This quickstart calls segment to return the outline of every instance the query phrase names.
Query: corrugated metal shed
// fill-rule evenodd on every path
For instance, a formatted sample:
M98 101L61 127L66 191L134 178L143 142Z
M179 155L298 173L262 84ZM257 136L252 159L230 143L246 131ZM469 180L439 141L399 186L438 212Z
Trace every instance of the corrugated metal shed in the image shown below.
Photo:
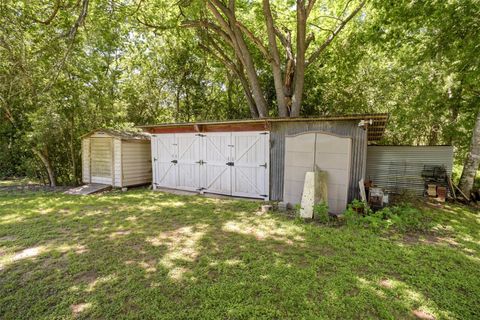
M374 184L387 189L393 192L400 192L406 190L412 191L415 194L422 195L424 191L424 180L421 175L425 165L430 165L445 166L447 172L451 175L453 163L453 146L368 146L367 151L367 167L366 178L372 180Z
M270 133L269 199L275 201L283 201L285 164L285 140L286 136L312 132L327 133L351 139L351 145L348 194L348 202L359 197L358 182L365 177L366 168L367 146L369 142L376 142L382 138L388 118L388 114L356 114L358 115L326 116L311 118L271 118L225 121L186 123L166 123L158 125L149 125L139 127L156 136L164 134L179 134L192 133L200 135L204 133L239 132L243 131L248 132L263 131Z
M346 121L304 121L274 122L271 126L270 138L271 142L270 155L271 166L270 167L270 196L271 200L283 200L285 159L285 137L289 135L294 135L309 132L321 132L332 133L342 137L348 137L352 139L352 153L348 199L349 202L359 197L358 182L364 177L366 160L367 135L367 131L358 126L358 121L352 120Z

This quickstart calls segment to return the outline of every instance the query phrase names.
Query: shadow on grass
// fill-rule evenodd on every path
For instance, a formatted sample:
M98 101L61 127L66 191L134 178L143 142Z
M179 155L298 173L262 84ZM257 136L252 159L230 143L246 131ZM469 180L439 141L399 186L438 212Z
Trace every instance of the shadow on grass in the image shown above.
M37 318L155 318L170 319L193 318L342 318L414 318L414 311L440 318L475 318L480 312L476 299L480 294L480 265L476 248L469 255L455 247L422 243L406 244L376 235L367 230L345 228L329 228L303 223L275 214L257 215L258 203L173 195L138 190L133 192L80 197L51 194L28 194L0 196L0 319ZM461 211L452 223L452 228L463 232L458 235L478 241L478 226L461 228L463 219L470 224L475 217Z

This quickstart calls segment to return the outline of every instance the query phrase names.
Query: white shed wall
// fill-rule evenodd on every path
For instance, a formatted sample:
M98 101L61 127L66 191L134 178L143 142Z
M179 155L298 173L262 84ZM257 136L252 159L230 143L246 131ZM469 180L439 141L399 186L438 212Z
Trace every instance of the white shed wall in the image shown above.
M151 156L150 141L135 142L127 141L123 141L121 148L121 164L123 172L122 177L122 186L129 186L133 185L146 184L152 182L152 171Z
M90 139L85 137L82 141L82 182L85 183L90 183Z
M116 138L114 139L113 140L113 172L114 170L113 179L113 186L118 187L122 187L122 140Z
M113 144L112 138L108 137L95 137L90 139L90 167L91 173L90 175L92 183L113 184Z

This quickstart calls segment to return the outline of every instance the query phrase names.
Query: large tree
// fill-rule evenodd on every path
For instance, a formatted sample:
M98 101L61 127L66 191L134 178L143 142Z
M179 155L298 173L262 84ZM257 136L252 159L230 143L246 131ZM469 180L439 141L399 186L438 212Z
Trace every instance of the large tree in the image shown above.
M463 193L468 197L469 197L473 186L477 171L479 169L480 161L480 111L479 109L476 119L469 150L466 157L462 174L460 180L459 186Z
M315 0L280 1L273 4L268 0L258 2L227 0L199 0L195 1L181 1L179 5L181 26L195 28L201 40L201 46L234 74L242 86L253 117L268 117L269 111L265 88L262 84L260 77L262 73L269 72L273 79L277 110L280 117L295 117L300 115L305 87L305 76L308 68L312 66L351 20L359 13L365 4L365 1L323 1L319 3ZM144 24L159 28L165 28L165 26L159 26L154 16L151 22L143 21ZM270 70L266 71L263 65L268 65Z

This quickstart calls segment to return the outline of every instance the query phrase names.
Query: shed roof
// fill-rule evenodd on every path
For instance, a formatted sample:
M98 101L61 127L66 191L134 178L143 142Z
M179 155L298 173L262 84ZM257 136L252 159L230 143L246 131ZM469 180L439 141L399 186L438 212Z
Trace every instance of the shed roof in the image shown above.
M82 139L90 136L96 133L103 133L110 136L124 140L150 140L150 134L146 132L140 132L128 130L119 130L104 128L99 128L91 131L81 136Z
M230 127L239 129L251 126L254 127L262 127L264 131L270 128L270 123L281 122L298 122L321 121L359 121L363 120L367 123L366 127L368 131L368 141L372 142L380 140L383 136L388 118L388 113L373 113L369 114L334 115L316 117L296 118L273 118L247 119L223 121L207 121L184 123L167 123L161 124L137 126L148 132L153 133L169 132L175 129L176 132L197 132L218 131L222 128Z

